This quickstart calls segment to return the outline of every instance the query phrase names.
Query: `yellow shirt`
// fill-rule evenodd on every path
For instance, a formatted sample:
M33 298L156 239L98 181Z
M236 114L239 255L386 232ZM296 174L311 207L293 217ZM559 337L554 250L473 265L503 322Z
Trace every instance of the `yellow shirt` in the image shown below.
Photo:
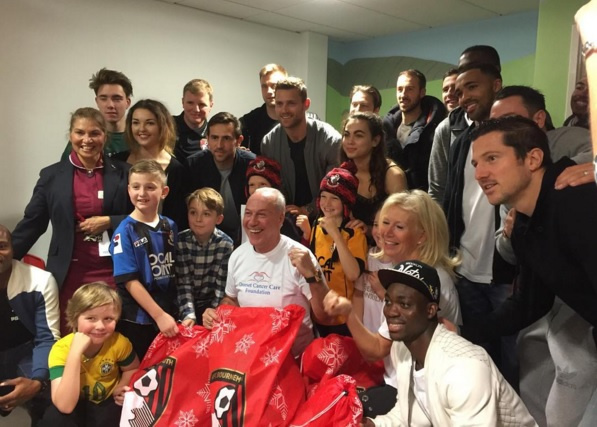
M351 300L354 292L354 282L347 279L337 255L333 256L337 251L333 239L325 232L321 226L317 225L313 231L311 245L329 287L341 296L343 296ZM340 229L343 238L346 242L349 250L356 259L363 271L366 267L367 245L366 237L361 228L350 229L346 228ZM345 323L345 318L341 316L336 318L333 324L341 324Z
M129 340L116 331L104 343L100 351L91 359L82 358L81 363L80 383L82 396L86 399L96 403L100 403L110 396L121 377L120 367L129 365L134 361L135 355ZM61 378L63 374L67 357L75 334L71 333L54 344L49 355L49 362L50 380Z

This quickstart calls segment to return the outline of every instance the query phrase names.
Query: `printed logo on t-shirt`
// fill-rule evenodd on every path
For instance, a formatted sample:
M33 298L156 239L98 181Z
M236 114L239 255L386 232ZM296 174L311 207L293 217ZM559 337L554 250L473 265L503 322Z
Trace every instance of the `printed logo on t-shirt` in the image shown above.
M148 241L147 237L142 237L141 239L137 240L133 243L135 247L139 247L143 245L148 243Z
M257 282L259 282L270 279L268 274L264 272L255 272L251 274L250 277Z
M372 300L377 302L381 302L383 301L375 292L369 283L367 282L365 285L364 293L365 297Z
M108 375L112 370L114 366L113 362L108 360L102 361L100 368L101 375L104 376Z
M335 269L335 265L333 259L331 258L326 259L325 257L321 256L317 259L327 282L331 281L331 276Z
M120 233L117 233L113 238L113 253L115 254L119 254L123 253L123 251L121 241L121 237Z
M248 281L242 281L238 283L237 288L242 291L247 293L265 295L269 295L273 292L280 291L281 287L280 285L271 282L271 279L267 273L259 271L257 271L250 274Z
M162 277L169 277L173 276L174 272L173 268L174 262L172 251L164 253L154 254L149 254L149 259L151 267L152 274L155 279L158 279Z

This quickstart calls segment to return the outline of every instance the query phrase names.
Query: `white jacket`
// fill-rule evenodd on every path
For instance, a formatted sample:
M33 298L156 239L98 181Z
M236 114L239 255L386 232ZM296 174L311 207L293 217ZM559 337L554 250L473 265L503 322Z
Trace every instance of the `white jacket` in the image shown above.
M436 427L457 426L537 426L521 399L503 377L485 350L439 325L435 331L425 358L425 374L428 408L431 420L427 419L416 400L411 386L413 362L410 352L402 342L393 342L391 356L397 368L398 394L396 406L386 415L377 417L373 420L376 426L390 427L407 426L415 427L432 425Z

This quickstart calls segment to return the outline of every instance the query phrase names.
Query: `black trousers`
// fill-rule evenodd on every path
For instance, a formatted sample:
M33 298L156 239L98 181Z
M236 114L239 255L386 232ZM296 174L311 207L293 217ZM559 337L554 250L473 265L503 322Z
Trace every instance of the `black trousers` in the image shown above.
M116 404L112 396L110 396L104 401L98 404L89 401L81 398L72 413L68 414L62 413L52 404L46 411L43 418L39 424L39 427L114 427L119 425L122 407Z
M142 360L153 341L159 332L158 328L152 324L140 324L124 320L120 320L117 325L116 330L126 337L130 340L134 350L140 361Z

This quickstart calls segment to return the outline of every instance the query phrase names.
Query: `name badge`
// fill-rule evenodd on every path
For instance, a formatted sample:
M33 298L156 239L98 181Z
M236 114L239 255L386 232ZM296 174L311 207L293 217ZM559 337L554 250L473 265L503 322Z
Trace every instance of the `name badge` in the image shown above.
M109 248L110 242L109 236L107 231L103 231L101 238L102 237L100 242L98 243L99 247L99 256L101 257L110 256Z

